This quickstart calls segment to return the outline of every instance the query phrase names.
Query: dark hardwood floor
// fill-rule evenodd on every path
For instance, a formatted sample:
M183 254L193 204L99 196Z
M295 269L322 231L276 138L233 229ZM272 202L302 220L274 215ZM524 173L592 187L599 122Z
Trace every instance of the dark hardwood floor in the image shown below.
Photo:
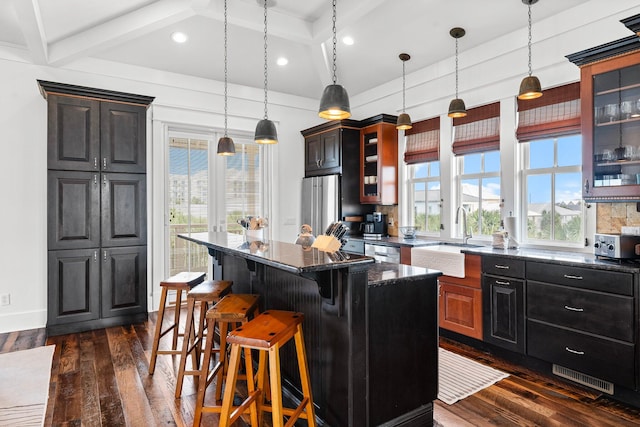
M49 344L56 344L52 370L49 398L45 421L45 426L188 426L192 424L196 389L191 377L186 377L182 399L174 400L174 388L177 363L171 356L159 356L156 372L152 377L148 373L148 361L151 349L153 332L156 317L153 312L146 323L47 338L44 329L31 330L0 334L0 353L21 350ZM511 374L508 378L452 405L436 401L435 418L442 426L640 426L640 409L624 405L583 388L531 372L465 346L443 339L441 345L446 348L481 361ZM205 414L202 425L217 426L217 414Z

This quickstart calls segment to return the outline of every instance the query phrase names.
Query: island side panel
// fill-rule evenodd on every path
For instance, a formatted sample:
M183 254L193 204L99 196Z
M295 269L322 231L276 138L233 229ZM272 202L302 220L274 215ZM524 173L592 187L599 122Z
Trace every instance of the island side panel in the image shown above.
M386 425L419 426L430 426L433 422L433 400L437 399L438 385L438 288L436 276L414 280L404 280L400 282L387 282L369 287L367 293L368 353L370 408L368 424L373 426Z

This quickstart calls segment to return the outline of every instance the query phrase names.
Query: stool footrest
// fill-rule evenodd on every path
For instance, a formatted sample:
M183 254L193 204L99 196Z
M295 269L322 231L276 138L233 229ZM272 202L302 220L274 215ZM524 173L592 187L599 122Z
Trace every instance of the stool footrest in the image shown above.
M231 412L229 424L233 424L243 413L247 411L251 404L259 398L261 394L261 390L257 389L248 395L248 397L243 401L241 405L234 407L233 411Z

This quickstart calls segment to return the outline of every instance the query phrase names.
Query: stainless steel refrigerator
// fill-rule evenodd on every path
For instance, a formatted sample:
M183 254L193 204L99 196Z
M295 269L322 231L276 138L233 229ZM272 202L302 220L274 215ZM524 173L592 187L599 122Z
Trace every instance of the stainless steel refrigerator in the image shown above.
M302 184L301 211L301 224L309 224L312 228L312 233L316 236L324 233L330 223L340 220L340 175L331 175L303 178Z

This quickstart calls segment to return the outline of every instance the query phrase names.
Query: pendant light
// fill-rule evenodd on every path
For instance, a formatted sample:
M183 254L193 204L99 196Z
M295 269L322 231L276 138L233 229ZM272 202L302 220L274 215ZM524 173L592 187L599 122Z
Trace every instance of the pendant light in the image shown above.
M224 0L224 136L219 139L217 149L217 154L223 156L230 156L235 154L235 145L232 138L228 137L228 128L227 124L228 112L228 79L227 56L227 35L228 31L227 24L227 0Z
M402 53L398 56L402 62L403 67L402 76L403 83L402 94L403 97L402 112L398 117L396 127L396 129L401 130L406 130L412 128L412 122L410 117L405 111L405 90L406 86L405 73L405 63L410 59L410 55L406 53Z
M528 6L528 76L523 79L520 85L518 99L525 100L534 99L542 96L542 91L540 82L537 77L532 75L531 47L532 41L532 28L531 5L537 3L538 0L522 0L522 2Z
M267 108L267 90L268 76L267 71L268 67L267 44L267 6L268 0L264 0L264 118L258 122L255 132L255 142L259 144L276 144L278 141L276 128L274 123L268 119Z
M464 29L459 27L455 27L450 30L450 34L455 40L455 98L450 103L448 112L448 116L452 118L458 118L467 116L466 107L463 100L458 97L458 39L464 36L466 33Z
M337 79L336 74L337 67L336 63L337 53L336 44L337 46L336 27L336 0L333 0L333 16L332 20L333 24L333 83L325 87L320 101L319 114L321 118L332 120L341 120L351 117L348 95L346 89L336 83Z

